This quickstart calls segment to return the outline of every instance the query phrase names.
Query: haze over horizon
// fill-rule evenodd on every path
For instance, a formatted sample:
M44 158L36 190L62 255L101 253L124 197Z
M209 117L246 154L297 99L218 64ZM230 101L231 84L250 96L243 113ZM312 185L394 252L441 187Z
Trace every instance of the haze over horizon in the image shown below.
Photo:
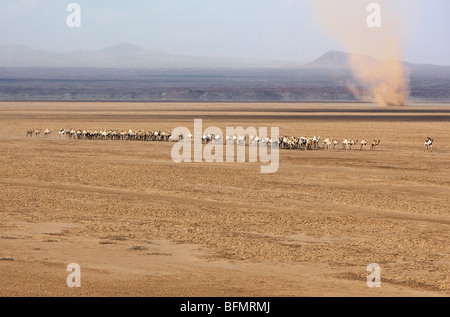
M256 59L232 57L219 57L184 55L173 54L156 48L145 49L131 43L119 43L112 46L99 49L79 49L68 51L53 51L34 48L23 44L7 45L0 45L0 67L44 67L71 68L75 67L100 68L141 68L145 69L160 68L264 68L294 69L315 68L351 69L351 58L361 58L368 61L378 61L371 55L358 54L350 51L330 50L323 52L311 60L299 61L292 61L272 59ZM405 60L399 60L407 68L416 67L440 67L440 69L449 69L450 65L422 64L411 63Z
M80 50L98 50L114 46L120 43L130 43L147 50L157 49L171 54L202 57L311 62L329 50L347 51L343 44L331 38L317 25L313 11L306 0L295 0L277 1L273 0L223 1L187 0L164 0L153 1L133 0L125 3L115 0L100 0L95 2L84 0L74 1L81 6L81 28L69 28L66 24L66 19L69 14L65 9L70 2L49 0L44 3L36 0L5 0L1 2L0 19L0 45L12 45L21 44L36 49L61 52ZM402 60L412 63L444 65L450 65L450 45L447 34L450 25L446 15L450 8L450 2L442 0L425 1L421 0L398 0L395 14L401 16L404 51ZM361 12L362 28L369 13Z

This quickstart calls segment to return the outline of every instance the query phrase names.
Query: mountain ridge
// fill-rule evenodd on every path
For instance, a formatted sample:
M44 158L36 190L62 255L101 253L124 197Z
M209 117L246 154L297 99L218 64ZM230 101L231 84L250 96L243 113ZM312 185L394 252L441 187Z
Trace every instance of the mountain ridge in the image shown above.
M173 54L156 48L146 49L130 43L118 43L118 44L100 49L82 49L59 52L33 48L24 44L0 45L0 67L59 67L92 68L142 68L146 69L159 68L260 68L321 69L335 69L339 70L351 68L350 63L351 56L358 56L369 61L377 61L373 57L366 55L361 55L335 50L329 50L311 62L243 58L196 56ZM450 69L450 66L421 63L412 63L401 61L407 68L431 71L438 68Z
M121 43L101 49L93 50L80 49L71 51L59 52L37 49L24 45L0 45L0 67L68 67L115 68L215 68L219 67L228 68L262 67L260 68L287 67L297 67L306 63L304 62L289 62L278 60L272 60L243 58L198 56L182 55L172 54L156 48L149 49L145 49L130 43Z

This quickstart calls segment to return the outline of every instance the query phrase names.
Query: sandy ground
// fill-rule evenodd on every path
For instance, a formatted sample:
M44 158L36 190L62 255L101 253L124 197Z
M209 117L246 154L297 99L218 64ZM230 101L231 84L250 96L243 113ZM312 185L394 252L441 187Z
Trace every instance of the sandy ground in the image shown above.
M450 290L450 214L450 116L448 104L429 107L411 106L392 113L374 112L375 106L351 104L216 104L0 103L0 296L228 296L450 296ZM261 163L174 163L171 158L172 143L159 142L73 140L61 139L57 133L60 128L109 129L172 129L178 126L193 128L193 118L203 118L203 127L279 127L281 134L340 138L381 139L379 151L359 150L280 151L280 168L275 174L260 174ZM66 266L75 262L81 266L81 288L68 288ZM381 288L368 288L366 266L375 262L381 266ZM27 128L52 128L54 132L50 139L25 137ZM422 151L426 136L435 137L433 153Z

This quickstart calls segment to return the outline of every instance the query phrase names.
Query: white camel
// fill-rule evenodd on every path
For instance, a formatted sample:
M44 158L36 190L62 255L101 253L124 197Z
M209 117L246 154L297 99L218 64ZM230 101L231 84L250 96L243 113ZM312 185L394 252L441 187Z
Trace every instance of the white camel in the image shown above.
M108 138L109 134L109 133L106 129L100 133L102 138L106 140Z
M343 143L342 144L342 148L346 150L349 150L350 148L350 141L348 139L344 139Z
M319 137L314 136L312 140L313 145L314 149L317 149L319 144L320 138L322 137L318 136Z
M50 138L50 136L53 130L51 129L45 129L44 132L44 138Z
M333 148L334 150L337 146L338 148L339 143L339 139L333 139L332 142Z
M237 145L240 146L245 146L245 135L239 135L237 139Z
M193 135L190 133L186 136L185 141L186 142L192 143L191 142L193 138Z
M267 137L261 137L260 140L260 147L264 147L263 148L267 147L267 143L269 142L269 138Z
M215 135L214 138L214 144L220 144L222 137L221 135Z
M328 149L327 150L331 147L332 143L332 140L328 138L327 138L323 141L323 145L324 149Z
M254 135L250 135L249 138L249 146L255 146L255 142L256 136Z
M366 149L367 141L363 139L362 141L361 139L361 145L360 150L365 149Z
M129 128L128 134L127 132L128 137L130 140L134 140L136 137L136 132L130 129Z

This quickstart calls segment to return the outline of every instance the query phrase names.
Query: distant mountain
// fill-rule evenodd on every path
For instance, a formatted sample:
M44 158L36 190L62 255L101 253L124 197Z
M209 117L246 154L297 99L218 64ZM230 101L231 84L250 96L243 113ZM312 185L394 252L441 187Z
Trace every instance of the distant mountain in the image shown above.
M371 64L378 61L378 60L370 56L364 55L360 55L343 52L333 50L327 52L312 62L302 66L302 69L317 70L315 71L324 70L328 71L332 70L335 72L349 71L351 68L350 61L353 56L363 61L367 64ZM417 64L405 62L401 62L410 75L411 79L450 79L450 66L446 66L427 64Z
M140 54L145 53L145 50L135 45L128 43L122 43L111 47L108 47L100 50L98 51L104 53L121 54ZM165 54L167 53L160 51L159 50L160 53Z
M67 52L55 52L44 50L37 50L24 45L6 45L0 46L0 67L71 67L104 68L247 68L274 68L297 67L305 64L301 62L288 62L284 61L230 58L199 57L195 56L179 55L172 54L156 49L144 49L132 44L123 43L114 46L98 50L79 50Z
M343 52L339 51L332 50L327 52L312 62L305 65L303 67L312 68L327 68L344 69L351 68L350 61L352 57L356 57L364 60L368 62L374 62L377 60L372 57L364 55L360 55Z
M321 56L312 62L308 64L304 65L304 67L315 68L346 68L350 67L350 57L348 53L337 51L332 50L325 53Z
M65 52L57 52L32 48L25 45L0 45L0 67L57 67L92 68L131 68L144 69L167 68L259 68L299 69L325 69L346 70L350 69L350 60L352 56L365 59L369 62L377 60L369 56L352 54L333 50L325 53L315 60L309 63L297 61L265 60L223 57L224 58L181 55L172 54L158 49L145 49L129 43L122 43L113 46L97 50L77 50ZM404 63L408 68L428 74L432 74L436 71L447 70L450 66L444 66Z

